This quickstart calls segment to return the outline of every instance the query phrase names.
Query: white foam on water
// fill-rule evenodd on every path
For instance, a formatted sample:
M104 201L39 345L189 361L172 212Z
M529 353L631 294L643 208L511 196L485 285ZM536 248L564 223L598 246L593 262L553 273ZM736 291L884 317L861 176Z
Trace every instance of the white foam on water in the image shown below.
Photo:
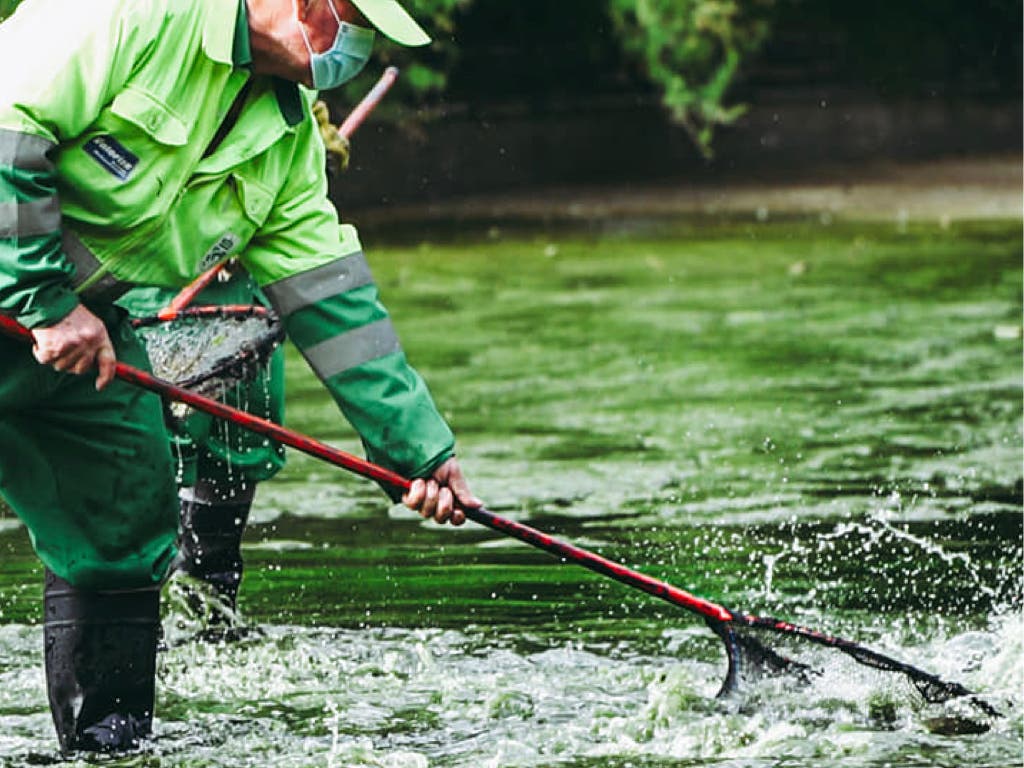
M679 762L721 765L882 765L933 752L936 766L957 766L967 742L977 764L996 764L1019 753L1022 742L1020 676L1024 622L1019 614L994 619L991 627L937 638L915 648L881 649L969 685L1010 715L985 734L937 735L928 726L939 717L970 717L956 702L939 708L921 706L892 675L851 675L844 665L824 666L824 676L803 688L787 678L751 684L740 697L715 700L723 666L722 659L697 660L678 655L680 635L666 632L661 653L632 653L626 640L614 654L599 653L571 643L533 651L518 650L501 639L450 630L326 630L275 625L233 644L186 643L161 653L157 734L143 753L163 766L344 766L348 768L452 768L626 765L665 765ZM0 646L28 663L3 673L2 710L10 714L11 696L26 696L24 713L3 715L0 762L26 766L30 755L54 753L36 655L23 645L38 638L38 627L0 627Z

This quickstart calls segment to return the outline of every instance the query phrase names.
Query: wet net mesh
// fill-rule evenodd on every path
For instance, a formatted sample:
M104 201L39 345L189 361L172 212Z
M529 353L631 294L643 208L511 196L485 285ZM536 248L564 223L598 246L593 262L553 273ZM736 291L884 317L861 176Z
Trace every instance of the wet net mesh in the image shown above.
M133 325L145 344L155 376L181 387L211 397L218 397L229 388L252 379L263 371L273 351L283 338L283 328L277 316L261 306L214 306L189 308L164 316L152 316L133 320Z
M959 683L944 680L917 667L890 657L847 640L771 618L736 613L736 624L733 628L732 638L738 648L738 657L742 660L739 675L791 674L807 682L819 675L820 670L802 660L809 645L837 650L861 665L881 672L898 673L911 684L923 701L932 704L940 704L956 699L962 699L974 707L977 712L988 717L1000 717L1000 712Z

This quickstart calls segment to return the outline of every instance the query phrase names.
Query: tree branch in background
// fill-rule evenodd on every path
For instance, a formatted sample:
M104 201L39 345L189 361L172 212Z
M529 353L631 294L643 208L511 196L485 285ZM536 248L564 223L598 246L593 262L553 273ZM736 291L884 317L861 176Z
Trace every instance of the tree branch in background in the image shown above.
M642 64L651 80L661 89L663 101L675 121L685 127L703 156L712 157L712 142L716 128L731 124L745 112L745 105L725 105L726 93L737 77L743 63L758 51L770 32L769 16L775 0L609 0L610 12L624 50Z

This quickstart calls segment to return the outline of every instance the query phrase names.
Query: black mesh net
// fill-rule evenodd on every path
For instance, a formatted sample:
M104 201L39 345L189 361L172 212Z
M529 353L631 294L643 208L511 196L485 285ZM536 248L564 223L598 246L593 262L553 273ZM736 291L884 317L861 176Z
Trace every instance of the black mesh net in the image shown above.
M807 658L809 646L837 650L860 665L882 672L895 673L903 676L924 701L930 704L941 704L958 698L966 702L977 712L987 717L1000 717L1001 713L984 700L959 683L946 681L924 670L849 641L775 619L736 613L737 621L730 634L738 650L739 664L738 677L786 674L808 681L821 673L815 666L795 657ZM720 636L729 644L729 640L719 631Z

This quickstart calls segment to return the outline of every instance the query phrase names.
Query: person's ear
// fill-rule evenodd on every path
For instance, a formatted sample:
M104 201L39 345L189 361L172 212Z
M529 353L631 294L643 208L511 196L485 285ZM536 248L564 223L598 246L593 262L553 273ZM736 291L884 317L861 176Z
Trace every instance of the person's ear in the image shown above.
M304 22L308 15L309 8L315 0L297 0L296 4L298 9L298 20Z

